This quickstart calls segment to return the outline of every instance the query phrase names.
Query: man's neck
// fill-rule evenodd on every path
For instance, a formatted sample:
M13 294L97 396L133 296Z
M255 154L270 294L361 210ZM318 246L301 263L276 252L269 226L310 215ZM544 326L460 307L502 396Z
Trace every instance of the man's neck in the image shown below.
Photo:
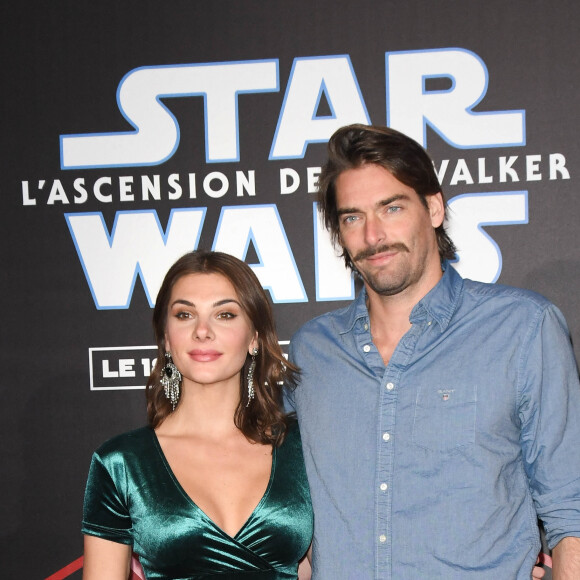
M394 295L388 296L379 295L365 285L367 293L367 309L368 307L373 342L379 351L386 365L389 361L393 352L401 339L411 327L409 318L414 307L429 291L433 289L442 277L442 272L440 270L421 285L406 289Z

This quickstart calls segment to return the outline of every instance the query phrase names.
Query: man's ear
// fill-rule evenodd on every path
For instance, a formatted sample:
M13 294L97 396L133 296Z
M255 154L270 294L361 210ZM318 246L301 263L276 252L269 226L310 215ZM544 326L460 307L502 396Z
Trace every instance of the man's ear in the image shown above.
M444 220L445 214L445 205L441 191L437 193L426 196L426 200L429 213L432 225L435 229L442 225Z

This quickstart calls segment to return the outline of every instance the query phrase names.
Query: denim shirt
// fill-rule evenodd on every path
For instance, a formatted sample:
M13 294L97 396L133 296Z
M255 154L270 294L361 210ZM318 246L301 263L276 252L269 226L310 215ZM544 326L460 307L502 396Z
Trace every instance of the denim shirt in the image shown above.
M440 281L411 311L411 328L400 341L386 368L372 339L364 289L350 306L315 318L298 331L291 342L290 357L302 370L300 385L286 395L298 414L315 516L313 548L313 580L420 579L528 579L540 548L537 518L543 520L550 548L565 536L580 536L580 384L566 324L558 309L541 296L525 290L464 280L449 266Z

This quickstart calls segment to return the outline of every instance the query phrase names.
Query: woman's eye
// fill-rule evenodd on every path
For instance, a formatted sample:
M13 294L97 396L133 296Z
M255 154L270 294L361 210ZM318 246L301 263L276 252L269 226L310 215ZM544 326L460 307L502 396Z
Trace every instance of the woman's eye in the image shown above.
M227 320L235 318L237 316L233 313L229 312L222 312L218 314L217 318L223 320L223 319Z
M176 318L180 319L181 320L191 318L191 314L188 312L184 311L180 311L175 314Z

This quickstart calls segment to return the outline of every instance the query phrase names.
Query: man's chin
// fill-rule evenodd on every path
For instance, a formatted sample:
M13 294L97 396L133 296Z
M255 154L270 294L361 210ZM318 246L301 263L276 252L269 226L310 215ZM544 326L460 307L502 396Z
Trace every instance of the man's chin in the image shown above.
M382 296L390 296L398 294L406 288L408 284L406 280L402 279L398 279L392 276L387 278L386 277L370 276L364 273L361 273L361 277L368 289L369 288L375 293Z

